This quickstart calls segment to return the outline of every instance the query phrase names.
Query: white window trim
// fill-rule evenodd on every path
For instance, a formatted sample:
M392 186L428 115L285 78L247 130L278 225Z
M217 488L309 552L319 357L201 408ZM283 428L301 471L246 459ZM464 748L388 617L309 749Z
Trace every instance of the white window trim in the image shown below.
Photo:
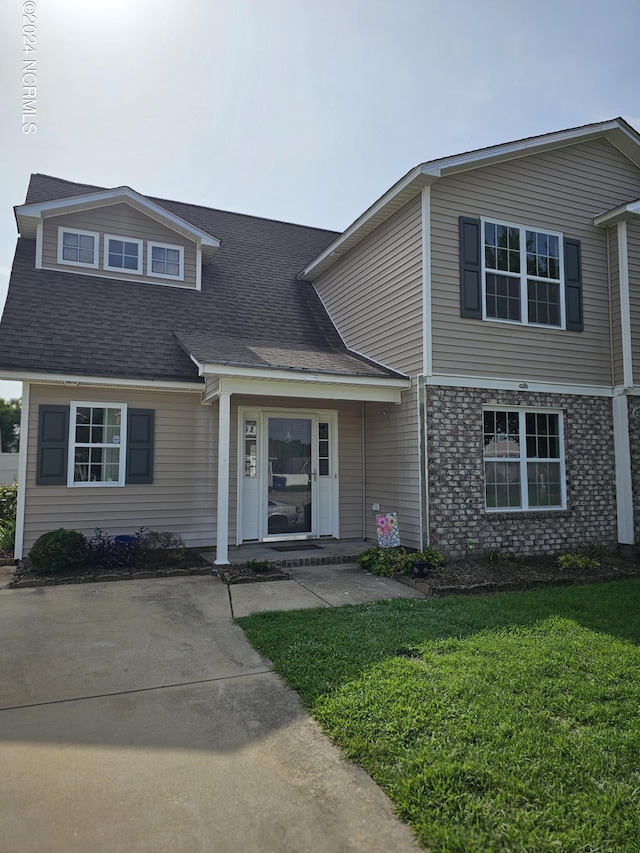
M71 401L70 406L67 486L74 488L121 487L125 486L126 468L127 424L127 404L108 402ZM74 481L76 443L75 438L76 417L78 407L121 409L121 426L119 447L120 451L119 470L119 476L118 481L103 481L99 482L87 481ZM109 445L94 445L98 446L111 446Z
M492 514L532 512L558 512L566 510L566 471L564 447L564 435L563 410L555 408L490 405L485 405L482 410L483 420L485 412L519 412L520 455L518 459L520 470L520 494L523 507L486 507L486 477L484 467L486 461L483 454L483 488L485 488L485 512ZM559 456L560 472L561 502L560 506L551 506L534 507L528 506L527 461L533 461L528 459L526 452L526 432L525 417L526 413L558 414L559 443L560 457ZM516 461L514 457L509 457L508 461ZM484 435L484 424L482 420L481 427ZM524 434L525 440L521 441Z
M490 217L481 217L481 238L480 242L482 277L482 312L483 320L490 322L547 329L566 329L565 292L564 253L564 241L562 232L558 232L539 226L523 225ZM519 276L520 282L520 299L521 317L520 321L497 318L487 316L486 307L486 273L504 275L510 278L516 278L516 274L491 269L487 270L485 266L485 223L519 229L520 235L520 260L521 264ZM528 322L528 296L527 279L553 283L554 280L527 275L526 266L526 231L532 231L557 237L559 241L559 271L560 277L558 282L560 294L560 325L553 325Z
M184 247L179 245L170 244L154 241L148 241L147 248L147 276L172 281L184 281ZM152 272L152 251L154 247L176 250L179 252L179 275L175 276L166 274Z
M103 267L105 270L115 272L121 275L141 275L143 271L143 258L144 240L126 236L109 234L104 234L103 247ZM127 269L122 267L112 266L109 265L109 240L113 240L111 239L130 243L134 243L138 245L138 265L137 269Z
M58 226L57 251L57 263L66 266L70 266L81 267L89 269L97 269L99 265L100 239L100 234L96 232L73 228L62 226ZM78 261L67 260L63 258L63 237L65 233L70 234L93 237L94 241L94 262L90 264Z

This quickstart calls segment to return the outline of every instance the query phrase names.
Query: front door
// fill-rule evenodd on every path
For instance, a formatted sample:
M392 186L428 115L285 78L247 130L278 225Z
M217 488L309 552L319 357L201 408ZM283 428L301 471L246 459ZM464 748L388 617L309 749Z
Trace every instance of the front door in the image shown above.
M338 535L337 416L335 412L320 412L241 409L239 413L240 434L238 543L252 540L299 539Z
M313 418L267 416L268 457L267 494L267 536L280 536L290 534L309 535L314 532L312 523L316 492L317 473L312 456L312 438L314 423Z

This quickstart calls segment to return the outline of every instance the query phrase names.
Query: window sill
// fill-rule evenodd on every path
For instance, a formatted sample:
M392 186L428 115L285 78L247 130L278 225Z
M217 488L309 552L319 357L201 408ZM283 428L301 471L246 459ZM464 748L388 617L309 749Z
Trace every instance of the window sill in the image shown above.
M494 518L497 520L531 518L548 518L569 517L571 514L570 509L566 508L516 509L511 508L507 510L485 508L485 516L488 518Z

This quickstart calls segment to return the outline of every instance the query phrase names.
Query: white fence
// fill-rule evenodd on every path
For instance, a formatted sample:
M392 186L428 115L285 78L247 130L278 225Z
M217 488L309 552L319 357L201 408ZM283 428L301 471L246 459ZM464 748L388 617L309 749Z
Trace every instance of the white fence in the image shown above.
M0 483L12 483L17 476L18 470L18 465L19 453L0 453Z

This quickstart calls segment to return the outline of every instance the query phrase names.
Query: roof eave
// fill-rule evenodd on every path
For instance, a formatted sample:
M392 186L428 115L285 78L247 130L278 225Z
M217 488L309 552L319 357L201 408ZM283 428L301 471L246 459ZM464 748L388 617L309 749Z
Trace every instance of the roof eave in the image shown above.
M47 201L15 206L14 209L18 230L21 236L32 236L34 224L47 216L71 211L75 209L86 209L87 205L98 206L103 203L127 202L142 210L163 224L188 236L210 253L215 252L221 245L220 239L202 230L127 186L123 186L110 189Z
M611 210L598 215L594 217L594 225L600 227L608 227L621 221L630 221L635 217L640 216L640 200L635 201L624 205L621 205Z
M604 137L640 168L640 134L621 118L615 119L495 146L424 163L412 170L388 191L315 259L298 275L298 279L312 281L328 269L343 255L405 203L422 188L445 176L583 142Z
M301 380L318 384L329 383L371 385L402 389L408 389L411 385L411 378L402 374L375 377L370 375L351 373L340 373L328 370L248 365L224 361L212 362L199 361L195 356L191 355L191 359L197 367L200 376L238 377L284 381Z
M382 222L416 195L424 187L434 182L439 176L437 170L426 172L421 165L412 170L390 189L335 240L310 264L297 277L301 280L312 281Z

